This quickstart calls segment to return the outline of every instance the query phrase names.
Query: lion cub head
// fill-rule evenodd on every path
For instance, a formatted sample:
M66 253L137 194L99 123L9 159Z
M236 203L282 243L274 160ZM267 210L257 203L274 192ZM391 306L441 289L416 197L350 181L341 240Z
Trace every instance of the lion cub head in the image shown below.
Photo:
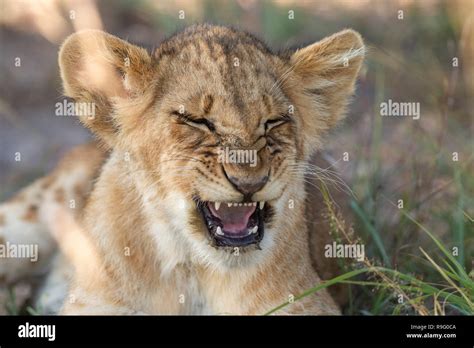
M93 103L95 110L93 117L82 117L82 122L117 154L127 155L115 163L130 173L140 193L141 202L152 220L154 215L169 222L162 229L163 239L173 239L175 244L209 263L230 262L229 252L238 250L250 260L255 260L287 237L294 217L287 207L290 200L299 200L300 213L304 203L303 174L302 165L319 146L324 133L341 119L363 60L364 48L360 35L351 30L345 30L301 49L274 54L261 42L247 33L219 26L199 25L191 27L163 42L153 54L111 35L98 31L79 32L68 38L61 48L59 61L66 94L79 102Z

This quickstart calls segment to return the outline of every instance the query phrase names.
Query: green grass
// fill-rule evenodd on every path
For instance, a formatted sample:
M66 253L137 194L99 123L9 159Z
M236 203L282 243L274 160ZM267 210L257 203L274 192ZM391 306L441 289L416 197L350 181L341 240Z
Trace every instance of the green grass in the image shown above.
M20 308L18 308L17 304L15 291L11 288L7 288L8 297L5 306L6 312L10 315L19 315L20 311Z

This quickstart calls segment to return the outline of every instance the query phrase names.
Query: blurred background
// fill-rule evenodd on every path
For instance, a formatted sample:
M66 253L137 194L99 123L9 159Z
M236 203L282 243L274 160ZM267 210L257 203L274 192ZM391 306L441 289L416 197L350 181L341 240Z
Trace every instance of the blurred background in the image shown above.
M368 58L361 74L356 95L346 122L327 139L326 153L334 159L336 168L354 194L348 195L354 215L354 229L366 245L366 252L373 264L390 267L422 281L434 283L445 282L431 262L420 253L420 245L430 255L443 254L423 228L434 235L468 274L472 270L474 243L474 143L473 102L474 88L474 0L441 1L437 0L339 0L327 1L305 0L277 0L273 1L239 0L232 1L194 0L155 1L149 0L0 0L0 200L4 200L33 179L47 173L68 149L87 140L90 136L74 117L55 117L55 103L62 100L57 58L58 46L72 32L88 28L102 29L151 50L169 35L190 24L202 22L230 25L252 32L276 49L309 43L345 28L353 28L361 33L369 48ZM345 312L349 314L382 314L412 311L396 303L390 288L361 286L354 291ZM389 100L420 103L421 115L419 121L408 117L380 117L380 104ZM432 312L437 300L426 298L419 299ZM445 313L464 313L460 304L454 303ZM404 208L410 215L403 215L395 205L403 198ZM473 285L454 279L462 289ZM449 287L460 296L459 291L448 282L441 290ZM344 152L349 152L349 162L341 161ZM16 152L21 153L21 162L14 161ZM472 292L466 308L472 304Z

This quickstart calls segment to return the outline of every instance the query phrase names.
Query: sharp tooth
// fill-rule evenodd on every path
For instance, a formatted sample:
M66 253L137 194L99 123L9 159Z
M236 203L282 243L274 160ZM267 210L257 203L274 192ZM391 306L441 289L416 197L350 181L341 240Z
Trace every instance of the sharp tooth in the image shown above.
M221 236L225 234L223 233L221 228L219 225L216 230L216 234L218 235L222 235Z
M260 201L259 204L259 209L262 210L264 208L265 202L266 201Z
M254 207L255 206L257 205L257 202L254 202L252 203Z
M242 203L239 203L238 206L242 206Z
M232 206L232 203L227 203L229 208L230 207Z
M238 203L234 203L234 207L238 206Z
M220 207L221 203L222 202L215 202L215 209L217 212Z
M250 234L254 234L257 233L258 229L258 226L254 226L250 232Z

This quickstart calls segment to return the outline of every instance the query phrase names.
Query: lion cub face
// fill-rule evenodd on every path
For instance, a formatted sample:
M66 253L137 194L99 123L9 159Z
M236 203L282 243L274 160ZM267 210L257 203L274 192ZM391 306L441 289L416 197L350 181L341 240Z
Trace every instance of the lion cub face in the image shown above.
M151 220L154 214L168 220L168 230L184 247L208 263L240 264L249 260L254 261L271 249L275 239L284 237L285 229L281 228L289 218L286 209L289 199L301 197L304 161L318 148L321 136L342 117L347 99L353 91L354 82L362 61L363 45L359 35L351 31L345 31L297 51L277 55L271 52L259 41L248 34L226 28L203 25L191 27L161 44L152 57L144 50L102 32L92 31L75 34L66 41L60 52L60 62L66 93L77 100L95 103L97 115L81 120L117 152L130 153L130 161L122 164L134 177ZM241 253L238 263L229 255L229 251Z

